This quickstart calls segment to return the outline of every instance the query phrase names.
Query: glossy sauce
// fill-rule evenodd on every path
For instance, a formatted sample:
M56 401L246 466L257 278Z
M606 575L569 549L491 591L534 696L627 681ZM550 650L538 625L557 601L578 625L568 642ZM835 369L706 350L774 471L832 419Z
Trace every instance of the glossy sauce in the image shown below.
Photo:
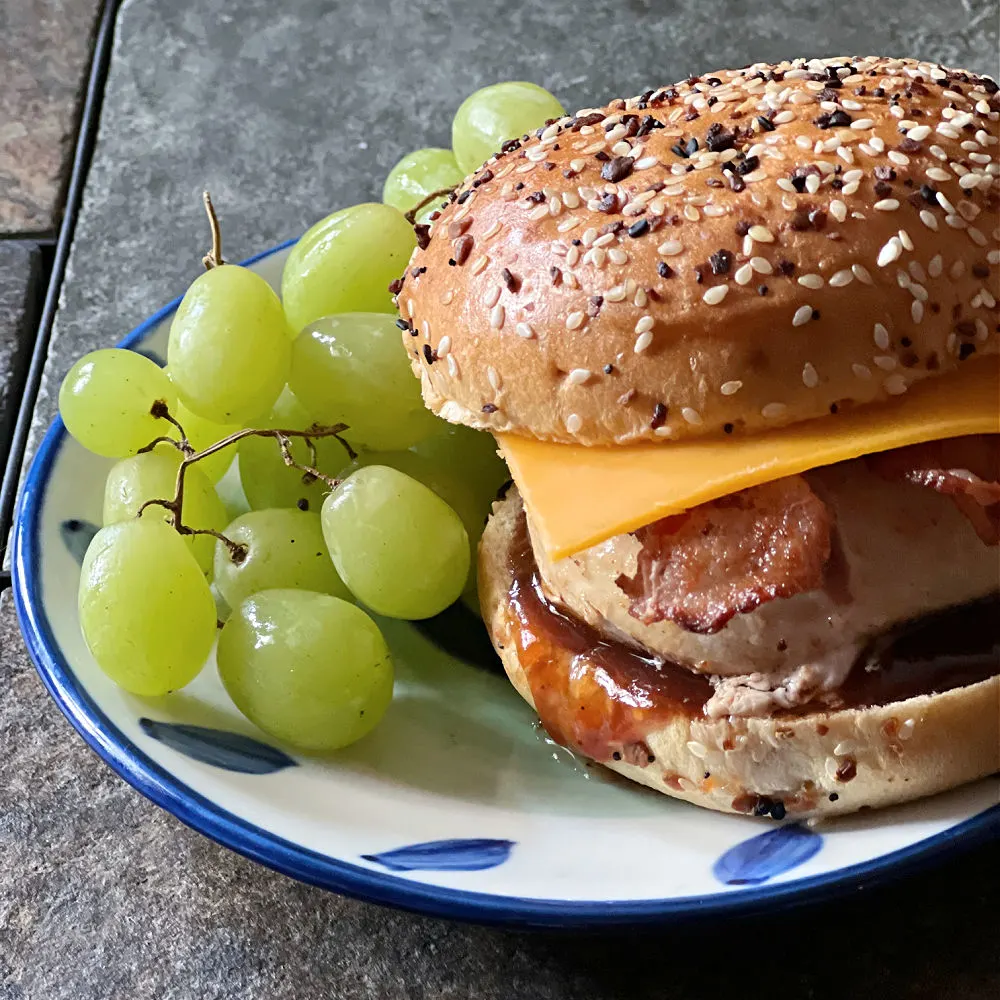
M595 628L555 607L541 590L524 518L511 547L512 580L508 598L517 623L514 640L541 722L555 741L599 761L623 758L639 765L652 761L644 736L674 716L701 717L713 690L707 677L670 662L647 656L624 644L604 638ZM925 617L914 624L879 638L861 657L838 694L836 705L808 704L791 713L776 713L775 718L799 718L805 714L843 708L882 705L925 693L940 692L981 681L1000 672L1000 600L990 599Z

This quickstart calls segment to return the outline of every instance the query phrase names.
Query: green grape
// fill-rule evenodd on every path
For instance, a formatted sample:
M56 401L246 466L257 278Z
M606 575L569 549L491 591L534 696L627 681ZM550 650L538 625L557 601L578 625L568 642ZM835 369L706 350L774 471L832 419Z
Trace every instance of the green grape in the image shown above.
M92 540L83 562L79 586L79 616L83 635L99 667L120 686L136 695L162 696L189 683L200 671L212 647L216 631L216 607L207 581L178 534L158 519L132 519L102 528Z
M318 512L329 488L325 482L306 475L301 471L284 463L278 442L268 437L246 437L238 445L240 479L248 504L256 510L280 507L297 507ZM351 461L344 447L335 437L314 438L316 457L315 465L307 444L301 438L291 438L290 450L294 459L301 464L311 466L331 477L337 477ZM267 417L254 425L261 428L278 428L290 430L306 430L314 423L291 391L286 388Z
M470 552L468 535L458 515L430 489L409 476L387 466L364 466L344 481L327 497L322 510L323 533L337 571L356 598L379 614L402 619L423 619L440 613L460 596L469 572Z
M456 160L461 171L467 175L477 169L498 150L503 142L533 132L548 120L562 118L566 113L559 101L548 91L530 82L504 82L480 89L467 98L458 109L452 124L452 143Z
M506 464L498 454L496 443L491 434L459 425L453 425L442 422L439 432L429 436L412 447L411 451L458 476L471 487L475 496L492 502L500 488L510 477Z
M220 424L207 420L188 409L183 403L179 403L176 412L171 413L183 428L189 442L198 452L241 429L238 424ZM236 455L238 447L234 444L197 462L197 469L212 483L218 482L226 472Z
M357 311L395 313L395 308L387 286L402 273L416 244L413 228L395 207L378 203L365 203L336 212L311 227L292 249L285 263L282 280L282 297L289 324L296 334L310 323L330 314Z
M172 415L177 405L177 394L164 371L143 355L125 349L104 349L89 353L75 363L62 382L59 393L59 410L69 433L91 452L107 457L118 458L133 454L156 438L173 432L174 428L165 420L152 416L151 409L156 402L163 402Z
M319 592L350 600L351 595L336 573L324 541L319 514L292 509L272 509L247 512L226 527L223 533L232 542L247 546L247 552L240 562L234 562L229 548L220 541L216 542L214 583L230 607L235 609L247 596L265 589L284 588Z
M218 639L217 661L221 680L237 708L267 734L308 751L328 751L347 746L367 734L382 718L393 696L393 667L387 646L376 624L358 607L330 595L297 590L277 589L261 591L246 599L231 616Z
M375 465L388 466L418 481L436 493L460 518L468 536L470 553L470 567L465 586L465 594L471 598L476 593L476 566L478 545L496 490L485 496L475 480L469 478L461 467L417 454L415 449L407 451L363 453L352 466L352 470Z
M103 524L110 525L134 518L142 504L152 499L170 500L174 497L177 473L181 460L181 453L169 445L159 445L155 451L141 454L120 461L111 470L105 484L103 511ZM221 531L228 521L225 509L213 486L198 468L199 463L186 469L181 521L188 527ZM188 535L183 538L204 573L211 574L213 563L215 539L207 535ZM146 507L140 519L170 522L173 515L161 506Z
M434 192L455 188L465 179L450 149L424 148L407 154L392 169L386 179L383 190L383 201L404 213L408 212ZM416 217L418 222L426 222L447 196L443 196L422 208Z
M168 344L168 364L172 380L182 401L189 409L208 420L222 424L244 423L267 411L278 397L288 376L291 336L278 296L261 276L236 264L215 267L195 279L186 292L171 325Z
M423 405L418 382L413 376L393 317L377 313L355 313L326 317L308 326L295 341L289 386L312 418L323 425L345 422L348 426L345 436L352 444L379 450L393 450L408 447L437 429L441 423Z

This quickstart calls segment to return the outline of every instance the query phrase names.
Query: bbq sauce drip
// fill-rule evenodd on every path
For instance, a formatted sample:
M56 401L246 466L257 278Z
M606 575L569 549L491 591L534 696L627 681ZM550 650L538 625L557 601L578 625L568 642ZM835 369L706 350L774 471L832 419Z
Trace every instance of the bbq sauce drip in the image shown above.
M517 623L514 640L541 722L554 740L599 762L623 758L636 764L648 763L645 736L674 717L701 718L713 689L707 677L679 665L640 653L626 644L605 638L595 628L556 607L543 593L523 516L511 547L512 578L508 598ZM775 713L774 719L798 719L813 712L877 706L976 683L1000 673L1000 598L995 597L925 616L881 636L864 652L837 693L836 704L803 705L794 711Z
M518 625L515 634L519 658L527 678L540 719L553 740L601 762L615 759L616 753L630 759L642 756L645 735L674 715L701 716L713 689L706 678L676 665L648 657L621 643L607 640L592 627L557 608L542 593L524 518L521 519L512 547L512 581L508 599Z

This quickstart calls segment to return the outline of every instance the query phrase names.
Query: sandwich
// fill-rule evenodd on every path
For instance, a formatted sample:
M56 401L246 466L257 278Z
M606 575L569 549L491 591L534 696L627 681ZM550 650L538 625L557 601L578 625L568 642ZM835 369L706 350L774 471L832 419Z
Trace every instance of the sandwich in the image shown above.
M454 191L420 237L397 296L407 348L427 406L442 418L493 433L514 481L495 505L480 546L479 591L485 623L509 678L557 742L650 788L710 809L777 818L845 813L936 793L1000 770L1000 145L1000 94L992 79L915 60L868 57L793 61L706 74L564 117L509 143Z

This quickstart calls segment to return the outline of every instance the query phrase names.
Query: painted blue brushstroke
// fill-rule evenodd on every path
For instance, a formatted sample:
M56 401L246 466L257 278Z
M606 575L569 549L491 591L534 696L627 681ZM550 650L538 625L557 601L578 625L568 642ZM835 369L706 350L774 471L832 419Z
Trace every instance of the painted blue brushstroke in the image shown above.
M728 850L718 859L713 867L713 873L720 882L729 885L757 885L786 872L808 861L822 848L823 837L809 829L798 824L789 824L753 837L738 844Z
M376 854L362 856L366 860L379 864L392 871L474 871L492 868L504 863L509 857L514 842L508 839L448 839L415 844Z
M78 564L82 564L86 552L93 538L100 528L87 520L77 519L67 519L60 524L60 536L65 547Z
M143 732L189 758L233 772L260 775L272 773L296 765L296 761L282 750L248 736L223 730L191 725L170 723L141 718L138 723Z

